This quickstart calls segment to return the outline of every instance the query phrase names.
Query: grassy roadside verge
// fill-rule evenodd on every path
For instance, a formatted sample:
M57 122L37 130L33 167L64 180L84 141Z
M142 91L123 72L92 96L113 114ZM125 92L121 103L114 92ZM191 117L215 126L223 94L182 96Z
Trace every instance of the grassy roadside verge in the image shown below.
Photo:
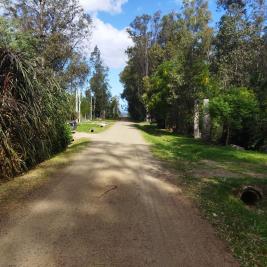
M94 130L94 134L100 133L107 130L108 129L116 122L112 120L108 120L104 122L108 124L108 125L104 127L101 127L100 123L105 123L101 121L85 122L80 123L77 128L77 132L91 133L91 130Z
M4 182L0 183L0 216L10 212L18 206L21 206L24 199L38 189L44 185L50 180L51 176L68 164L72 157L77 153L84 149L89 144L89 140L84 138L76 141L71 144L67 150L44 162L39 165L34 169L21 176L19 176L9 181Z
M261 153L245 151L238 151L231 148L209 145L193 139L174 135L165 131L157 130L155 127L146 125L138 125L137 127L142 131L146 140L152 144L151 148L154 155L165 162L177 172L177 184L182 187L184 192L194 200L199 206L205 217L214 225L222 239L226 240L234 255L243 267L260 266L267 266L267 199L265 198L255 207L247 207L239 200L238 191L243 185L257 185L263 188L266 193L267 181L267 155Z

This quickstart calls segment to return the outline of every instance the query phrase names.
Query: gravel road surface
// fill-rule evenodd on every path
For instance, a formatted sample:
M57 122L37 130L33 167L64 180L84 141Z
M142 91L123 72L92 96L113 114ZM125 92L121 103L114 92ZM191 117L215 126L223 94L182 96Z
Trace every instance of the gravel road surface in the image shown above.
M148 146L137 129L129 122L119 122L105 132L97 135L91 135L92 143L71 161L70 165L56 174L55 180L45 192L29 200L23 211L23 215L18 210L12 214L0 233L0 266L25 266L29 267L42 266L46 267L55 266L75 266L79 267L96 266L117 266L128 267L150 266L169 267L206 267L239 266L231 255L223 242L219 240L210 224L201 217L199 212L183 194L180 189L170 182L174 179L174 175L162 167L160 163L152 157Z

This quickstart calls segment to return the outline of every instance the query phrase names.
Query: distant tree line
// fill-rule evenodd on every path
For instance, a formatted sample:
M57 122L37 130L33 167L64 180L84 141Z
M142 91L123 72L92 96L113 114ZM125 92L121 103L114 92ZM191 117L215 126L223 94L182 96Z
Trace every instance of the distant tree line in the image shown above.
M171 129L179 134L193 135L196 119L199 119L200 132L204 131L202 122L208 109L210 127L208 131L208 140L228 144L232 143L256 150L267 143L267 63L266 4L264 0L225 1L221 0L217 1L218 8L225 11L215 29L211 25L211 13L208 8L208 0L184 0L181 11L168 14L163 16L158 12L151 16L146 14L135 18L128 29L129 34L135 44L127 50L128 60L127 65L121 74L121 80L124 85L124 90L122 97L128 101L129 113L134 120L143 120L148 118L157 123L159 127ZM209 100L208 108L203 105L204 98Z
M85 90L85 94L82 96L81 103L81 114L84 119L118 119L120 116L120 105L119 98L111 95L109 82L108 78L108 74L109 70L105 65L101 57L101 52L96 45L91 54L89 61L90 72L88 76L89 84L89 89Z
M90 66L91 72L89 84L90 84L90 89L86 91L86 96L87 102L92 97L92 111L93 118L103 118L101 119L110 118L116 119L120 117L119 99L111 96L110 87L108 79L108 75L109 69L105 65L101 57L101 53L98 47L96 46L91 54L90 61Z

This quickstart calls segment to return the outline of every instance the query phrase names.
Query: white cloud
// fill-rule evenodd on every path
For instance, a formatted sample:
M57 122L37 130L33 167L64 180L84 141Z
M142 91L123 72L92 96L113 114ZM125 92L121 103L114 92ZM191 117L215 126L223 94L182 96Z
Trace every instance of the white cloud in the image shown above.
M122 6L129 1L127 0L80 0L80 4L81 4L85 11L92 15L93 19L94 27L92 31L92 39L90 42L90 51L87 53L90 54L96 44L98 46L101 52L102 57L106 65L110 68L121 68L125 65L127 58L124 51L133 44L127 33L125 28L121 30L116 28L110 24L104 22L97 17L98 12L106 12L112 14L117 14L122 12Z
M111 24L105 23L99 19L95 17L93 21L94 21L94 26L91 43L91 51L96 44L99 48L103 59L106 65L111 68L120 68L124 66L126 62L127 58L125 51L128 47L132 45L132 41L129 37L125 29L120 30L115 28Z
M121 13L122 11L122 7L126 2L127 4L128 0L80 0L80 2L84 9L88 12L92 13L96 13L101 11L111 13Z

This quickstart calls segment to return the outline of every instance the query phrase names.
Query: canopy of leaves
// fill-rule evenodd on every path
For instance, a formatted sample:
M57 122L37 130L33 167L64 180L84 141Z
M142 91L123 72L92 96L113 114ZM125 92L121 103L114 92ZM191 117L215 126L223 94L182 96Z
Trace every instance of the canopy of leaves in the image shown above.
M128 101L129 111L132 118L142 120L147 117L156 122L159 127L168 127L180 133L192 135L196 116L200 118L200 125L204 114L202 104L204 99L212 99L212 131L217 128L214 141L232 142L248 147L256 148L265 143L267 137L266 114L267 92L267 70L266 12L265 0L229 1L217 1L218 7L224 12L216 28L210 27L211 14L208 8L208 0L184 0L180 12L173 12L162 17L159 12L151 16L146 14L138 17L131 23L128 32L133 41L134 45L127 50L128 63L121 75L121 80L124 85L124 90L122 97ZM196 102L199 106L199 115L196 114ZM239 99L243 106L237 109ZM219 116L215 111L215 102L218 108ZM229 140L226 141L227 133L230 128ZM237 88L250 88L250 90L243 90ZM242 115L239 119L236 114ZM250 112L253 116L249 117Z
M23 0L1 0L0 5L3 9L5 17L9 19L13 24L12 30L16 30L20 34L29 36L29 42L27 42L27 50L32 50L42 67L52 69L55 77L62 87L66 89L72 90L79 84L85 81L85 77L89 72L88 66L85 59L82 54L84 40L90 38L92 21L90 16L85 13L77 0L43 0L37 1L31 0L27 1Z
M239 140L240 144L247 145L245 140L248 136L244 132L249 123L251 127L257 123L257 118L259 114L259 109L258 102L255 95L252 90L249 90L245 88L233 88L227 92L213 98L210 104L210 112L213 119L226 127L227 131L224 142L227 144L234 140Z

